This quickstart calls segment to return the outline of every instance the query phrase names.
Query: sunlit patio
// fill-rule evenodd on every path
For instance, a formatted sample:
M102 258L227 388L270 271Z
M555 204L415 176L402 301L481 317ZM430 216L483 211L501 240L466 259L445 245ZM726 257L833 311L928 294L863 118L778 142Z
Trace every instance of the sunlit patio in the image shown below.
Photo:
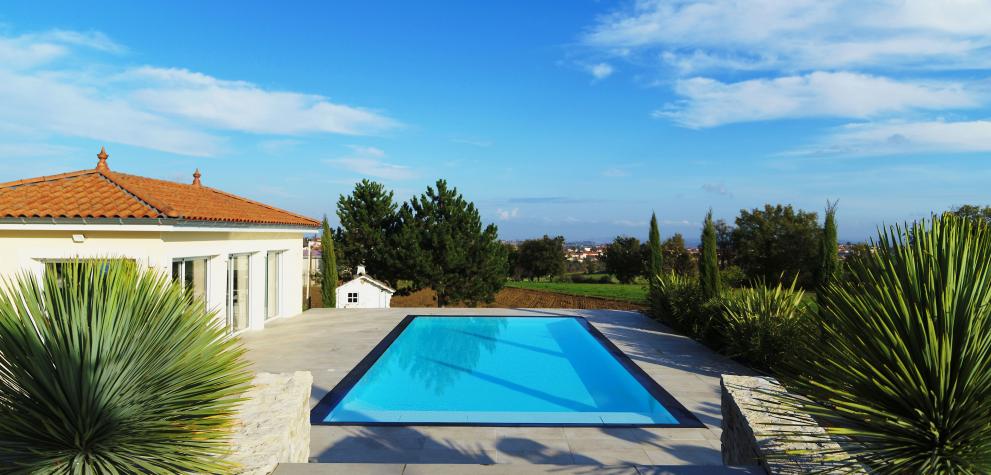
M313 309L300 316L271 323L264 331L246 333L243 338L256 371L278 372L311 371L314 377L311 408L325 395L407 315L451 314L456 315L559 315L583 316L703 423L705 428L482 427L462 426L312 426L310 462L383 465L359 465L362 469L401 467L406 464L472 464L502 466L543 465L526 470L543 470L553 466L606 466L634 471L654 467L707 467L710 473L723 463L720 454L720 373L746 374L747 370L687 338L675 334L636 312L596 310L426 309L343 310ZM315 470L318 466L283 466L279 474L301 470ZM702 473L680 470L674 473Z

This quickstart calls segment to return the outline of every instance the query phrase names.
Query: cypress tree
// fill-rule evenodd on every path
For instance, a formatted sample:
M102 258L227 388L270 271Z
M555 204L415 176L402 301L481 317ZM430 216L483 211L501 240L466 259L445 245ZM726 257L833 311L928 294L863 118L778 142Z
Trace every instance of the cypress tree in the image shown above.
M707 298L713 298L719 296L721 289L721 285L719 273L717 249L717 238L711 208L706 216L703 231L701 237L701 252L699 266L699 277L703 295Z
M657 276L661 275L663 271L663 255L658 224L655 213L652 214L650 225L648 244L649 253L648 258L648 263L647 276L650 283L650 291L655 292L657 284L656 281Z
M649 285L648 290L648 300L650 307L650 312L653 318L660 318L663 311L663 303L661 299L660 279L662 278L663 268L663 253L661 245L659 229L655 213L652 213L647 246L648 255L646 272Z
M831 202L827 201L825 212L825 218L819 256L819 263L817 271L817 287L821 289L827 286L833 279L839 267L837 228L835 220L836 206L838 202Z
M336 290L338 278L336 259L333 237L326 215L324 215L322 223L320 272L321 272L321 295L324 308L332 308L336 307Z

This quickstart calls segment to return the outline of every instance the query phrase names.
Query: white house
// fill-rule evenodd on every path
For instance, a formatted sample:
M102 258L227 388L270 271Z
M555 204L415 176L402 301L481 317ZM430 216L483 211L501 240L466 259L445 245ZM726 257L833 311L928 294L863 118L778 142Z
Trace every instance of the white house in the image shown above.
M318 230L319 221L204 186L198 169L190 185L114 172L107 165L108 154L101 148L96 168L0 184L0 276L27 271L40 277L45 272L59 272L61 262L75 258L122 258L168 274L205 300L233 332L263 328L267 320L299 314L302 310L302 251L304 234Z
M386 284L370 277L366 274L364 266L358 266L355 278L337 287L336 292L336 308L390 308L391 298L396 291Z

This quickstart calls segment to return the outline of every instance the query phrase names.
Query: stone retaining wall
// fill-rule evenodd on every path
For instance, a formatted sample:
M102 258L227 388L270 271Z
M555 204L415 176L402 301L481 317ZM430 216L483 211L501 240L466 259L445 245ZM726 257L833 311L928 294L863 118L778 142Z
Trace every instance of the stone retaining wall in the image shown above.
M790 410L773 401L787 392L773 378L727 375L722 375L722 451L723 461L726 465L749 466L760 466L770 474L803 474L821 471L846 458L838 444L827 437L825 431L808 415ZM845 473L863 474L867 472L859 469ZM789 451L800 451L803 453L785 455ZM823 453L838 453L824 457Z
M310 372L298 371L294 373L258 373L252 382L252 387L244 396L248 399L241 405L232 443L232 452L228 459L240 465L239 474L265 475L273 472L279 463L307 462L309 454L310 430L309 415L309 400L313 378Z

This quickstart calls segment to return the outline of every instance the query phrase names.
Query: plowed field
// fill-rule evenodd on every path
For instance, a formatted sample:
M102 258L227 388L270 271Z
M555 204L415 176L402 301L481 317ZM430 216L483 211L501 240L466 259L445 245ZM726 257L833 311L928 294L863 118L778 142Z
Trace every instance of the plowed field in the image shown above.
M634 310L644 310L643 306L630 302L583 296L572 295L507 287L502 289L497 295L494 303L479 305L483 307L496 308L562 308L585 309ZM436 307L435 294L431 289L425 289L406 296L395 296L392 300L392 307Z

